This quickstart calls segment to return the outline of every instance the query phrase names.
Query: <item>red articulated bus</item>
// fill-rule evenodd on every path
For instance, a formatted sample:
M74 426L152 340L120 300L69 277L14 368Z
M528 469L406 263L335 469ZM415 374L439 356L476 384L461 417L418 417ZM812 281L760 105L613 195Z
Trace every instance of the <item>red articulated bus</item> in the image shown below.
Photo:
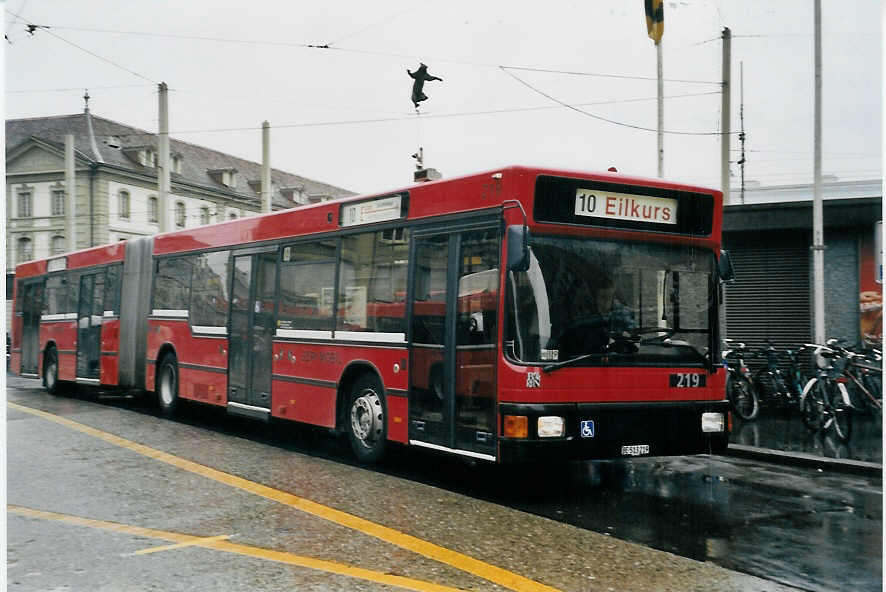
M497 462L716 453L726 449L730 422L718 332L721 285L731 271L721 247L722 195L716 190L620 175L519 167L510 168L422 184L395 192L330 201L229 222L136 239L17 266L12 368L25 376L40 377L51 393L73 382L154 392L161 410L170 415L181 400L195 401L254 418L292 420L347 433L358 459L377 462L391 441Z

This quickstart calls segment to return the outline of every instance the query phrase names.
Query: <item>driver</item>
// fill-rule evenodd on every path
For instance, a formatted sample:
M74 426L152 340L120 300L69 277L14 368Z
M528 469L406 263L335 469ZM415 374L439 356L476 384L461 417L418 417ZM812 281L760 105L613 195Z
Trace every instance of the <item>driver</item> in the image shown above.
M615 296L615 286L610 278L604 277L595 285L594 301L596 313L602 320L604 325L610 334L621 334L635 327L631 311L620 301Z
M564 351L560 355L587 353L605 349L612 338L616 339L629 336L628 331L635 327L631 311L615 297L615 287L613 281L607 275L579 281L575 288L574 297L569 306L564 328L559 339L559 348Z

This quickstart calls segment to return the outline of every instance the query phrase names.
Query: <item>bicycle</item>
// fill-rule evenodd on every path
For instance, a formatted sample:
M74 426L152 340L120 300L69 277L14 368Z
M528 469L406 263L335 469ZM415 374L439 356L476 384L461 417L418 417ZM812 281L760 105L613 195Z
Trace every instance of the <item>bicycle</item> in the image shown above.
M849 394L853 409L864 411L876 417L882 417L882 366L878 362L877 357L881 358L877 349L870 352L859 352L844 348L835 345L835 349L843 355L836 364L842 372L842 376L836 379L838 383L850 385ZM854 403L857 399L861 400L860 407Z
M724 342L730 349L722 351L722 358L727 371L726 394L736 414L745 421L753 421L759 413L759 399L750 375L750 371L744 360L746 347L744 343L724 338Z
M804 387L800 402L800 409L803 423L806 428L813 431L826 430L832 427L838 439L842 442L846 442L851 438L852 420L852 405L845 383L839 380L843 374L843 367L840 362L844 355L833 347L837 340L828 340L827 345L815 344L803 344L814 351L817 368L816 376L810 379Z
M752 382L756 386L762 405L770 405L785 409L797 406L800 394L793 392L789 385L788 377L782 371L780 367L779 353L772 341L766 339L767 346L756 351L756 355L765 359L765 364L755 371L752 376Z
M809 380L809 375L804 369L805 364L800 360L801 354L807 351L806 347L801 345L798 349L786 349L785 354L788 360L787 365L786 377L787 385L798 406L805 385Z

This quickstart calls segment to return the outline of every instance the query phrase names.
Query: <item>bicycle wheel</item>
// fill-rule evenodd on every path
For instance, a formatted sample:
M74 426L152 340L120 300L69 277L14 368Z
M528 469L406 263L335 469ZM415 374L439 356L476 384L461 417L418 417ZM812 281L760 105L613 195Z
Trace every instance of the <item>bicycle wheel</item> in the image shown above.
M824 419L826 403L824 393L821 389L821 379L813 379L817 382L809 388L801 400L801 407L800 409L803 423L806 428L812 431L816 431L820 430L824 423Z
M874 398L873 400L862 392L862 397L865 405L870 414L876 417L881 417L882 411L882 385L879 375L869 374L863 375L863 384L865 388Z
M847 405L842 392L836 383L828 381L826 389L833 420L832 424L838 439L842 442L846 442L850 439L852 426L852 412L851 407Z
M727 387L727 394L737 415L742 419L746 421L750 421L755 419L759 412L759 402L755 391L752 384L746 377L739 375L731 375Z

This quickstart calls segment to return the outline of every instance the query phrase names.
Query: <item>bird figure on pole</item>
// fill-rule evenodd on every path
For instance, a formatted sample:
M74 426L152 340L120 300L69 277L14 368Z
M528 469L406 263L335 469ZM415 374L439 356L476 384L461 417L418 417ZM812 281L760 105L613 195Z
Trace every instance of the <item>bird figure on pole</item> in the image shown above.
M407 68L407 72L412 79L414 80L412 90L411 99L417 111L420 102L426 100L428 97L424 94L423 89L424 83L428 81L442 81L442 78L431 75L427 72L427 66L421 62L420 65L414 73Z

